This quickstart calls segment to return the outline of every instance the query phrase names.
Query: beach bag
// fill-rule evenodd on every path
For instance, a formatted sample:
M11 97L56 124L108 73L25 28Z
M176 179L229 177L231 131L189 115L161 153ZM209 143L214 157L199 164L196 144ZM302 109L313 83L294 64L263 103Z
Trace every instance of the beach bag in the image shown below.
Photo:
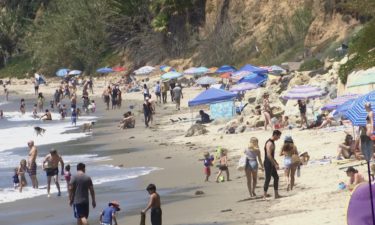
M295 165L299 166L301 163L301 162L300 158L298 154L293 154L291 157L292 164Z
M242 155L239 160L238 163L237 170L242 171L245 169L246 165L246 159L247 159L246 155Z

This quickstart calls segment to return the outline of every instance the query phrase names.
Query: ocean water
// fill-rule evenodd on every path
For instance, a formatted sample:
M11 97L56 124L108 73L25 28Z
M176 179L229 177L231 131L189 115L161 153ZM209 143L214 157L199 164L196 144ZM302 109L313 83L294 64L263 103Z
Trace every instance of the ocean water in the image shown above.
M11 111L4 110L4 119L0 119L0 204L23 199L31 198L47 194L46 187L46 177L45 172L41 170L44 156L50 147L60 144L92 137L92 132L82 132L80 126L84 123L97 120L98 118L94 116L81 116L77 122L77 126L72 125L69 118L60 121L57 112L52 114L53 121L43 121L33 118L30 112L24 115L14 110L14 104L10 107ZM76 170L75 165L79 162L83 162L86 164L87 172L93 179L94 184L99 186L103 184L136 178L150 173L159 168L148 167L122 168L108 165L104 162L110 160L110 157L101 157L95 154L85 154L80 151L59 151L63 158L64 162L71 165L71 172L73 176ZM31 188L31 182L28 175L26 175L28 186L24 188L22 193L13 188L12 176L14 175L14 170L22 159L27 159L28 150L27 143L30 140L34 140L35 144L39 149L44 148L37 157L39 189L36 190ZM47 130L42 136L37 136L34 130L34 126L38 126ZM65 180L60 178L61 191L66 193L67 187ZM52 181L51 188L51 194L57 193L57 189Z

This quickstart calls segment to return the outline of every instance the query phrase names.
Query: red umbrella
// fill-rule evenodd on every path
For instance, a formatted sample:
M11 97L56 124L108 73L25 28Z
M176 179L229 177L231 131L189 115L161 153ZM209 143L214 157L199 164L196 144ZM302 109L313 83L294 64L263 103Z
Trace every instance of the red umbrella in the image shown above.
M230 78L232 73L230 72L226 72L228 73L223 73L223 74L219 76L222 78L230 79L228 78Z
M127 70L123 67L113 67L112 70L117 72L121 72Z

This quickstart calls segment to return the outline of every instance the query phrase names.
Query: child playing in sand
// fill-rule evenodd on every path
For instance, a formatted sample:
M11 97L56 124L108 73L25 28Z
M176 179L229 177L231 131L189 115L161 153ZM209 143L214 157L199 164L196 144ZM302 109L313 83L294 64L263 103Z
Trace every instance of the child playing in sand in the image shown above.
M26 160L24 159L23 159L20 161L20 165L17 169L17 173L19 176L20 183L19 188L19 192L22 192L23 186L24 188L27 184L27 182L25 177L25 173L27 170L26 164Z
M12 178L13 178L14 189L17 189L19 187L20 183L18 175L18 168L15 168L14 170L14 174Z
M112 221L114 222L114 225L117 225L116 212L119 211L120 211L119 204L117 201L111 201L105 209L103 209L100 215L100 224L103 225L111 225L113 224Z
M69 185L71 178L70 165L68 164L65 166L64 177L67 184L67 189L69 186Z
M204 172L206 176L206 177L205 181L207 182L208 181L211 174L211 168L209 167L213 166L213 165L212 161L213 163L214 157L212 156L210 156L208 152L205 152L204 155Z
M227 179L227 181L230 181L229 176L229 172L227 156L227 150L222 149L221 152L219 162L219 173L218 173L216 178L216 182L219 182L219 179L223 171L227 172L226 173Z

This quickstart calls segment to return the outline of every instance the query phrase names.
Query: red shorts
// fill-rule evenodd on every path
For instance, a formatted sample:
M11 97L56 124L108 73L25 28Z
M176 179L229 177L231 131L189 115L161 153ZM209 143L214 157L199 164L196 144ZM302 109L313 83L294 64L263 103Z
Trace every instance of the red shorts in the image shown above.
M205 167L204 169L204 173L208 176L212 175L211 174L211 170L210 167Z

